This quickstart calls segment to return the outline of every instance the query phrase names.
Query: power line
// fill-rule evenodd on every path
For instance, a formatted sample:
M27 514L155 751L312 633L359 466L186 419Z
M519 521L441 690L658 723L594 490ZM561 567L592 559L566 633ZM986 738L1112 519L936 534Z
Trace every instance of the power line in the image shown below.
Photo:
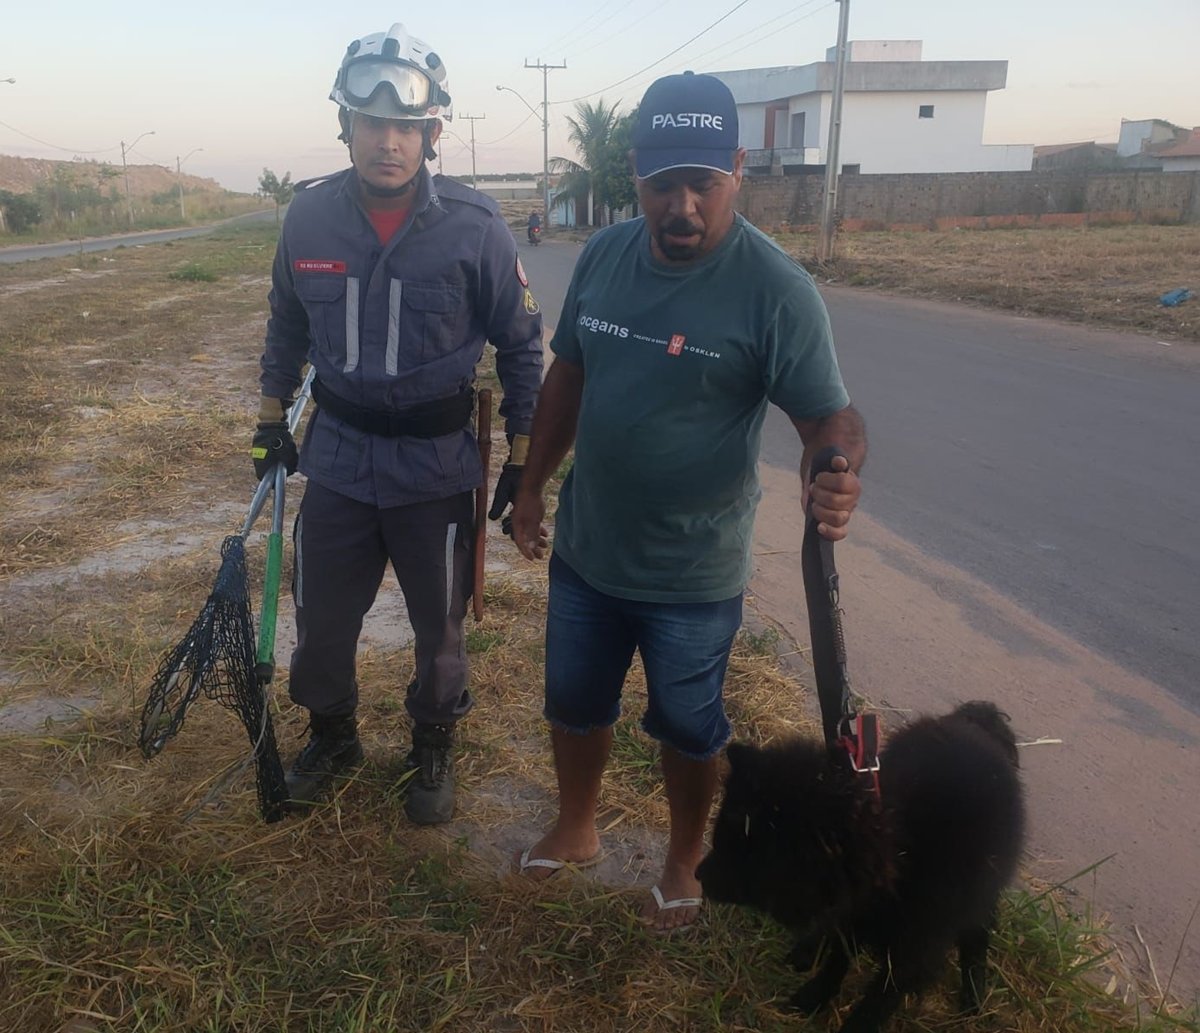
M727 19L747 4L751 0L741 0L735 6L688 40L665 55L634 73L612 84L584 95L554 103L557 105L577 102L600 94L624 84L665 61L680 51Z
M726 50L729 45L803 9L812 5L818 0L806 0L796 6L745 31L727 39L717 46L693 55L687 59L692 62L697 61L717 52L724 52L726 56L730 56L773 36L815 13L810 12L801 18L782 26L763 36L759 37L742 47L735 50ZM837 0L830 0L825 6L831 6Z
M830 7L835 6L838 0L829 0L825 4L784 25L780 26L763 36L758 37L743 46L730 51L725 51L724 57L730 57L747 49L803 21L820 13ZM673 71L690 66L694 67L697 59L702 58L718 50L725 50L723 45L688 58L684 61L672 66L668 71ZM650 83L662 72L653 76L647 77L632 85L636 87ZM776 20L777 17L733 38L737 39ZM785 13L789 14L806 6L816 0L808 0L804 4Z
M625 35L628 31L666 6L672 0L662 0L659 4L648 11L640 15L631 22L619 29L595 42L590 46L580 51L573 51L568 55L574 60L596 49L616 37Z
M497 139L489 141L480 141L480 146L491 146L504 140L513 135L527 123L529 119L536 116L536 111L530 111L520 123L507 133Z
M609 0L601 4L588 15L547 44L539 49L544 52L551 51L565 40L570 38L582 30L584 26L595 19L618 0ZM619 10L623 10L625 6L629 6L632 0L628 0Z
M56 150L78 155L101 154L119 150L119 144L103 149L91 151L62 147L40 139L24 132L0 120L0 125L20 136Z

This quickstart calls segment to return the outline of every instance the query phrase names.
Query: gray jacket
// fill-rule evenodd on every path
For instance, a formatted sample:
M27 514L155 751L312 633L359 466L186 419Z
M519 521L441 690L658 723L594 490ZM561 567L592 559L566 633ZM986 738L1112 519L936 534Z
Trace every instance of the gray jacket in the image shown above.
M472 385L487 340L496 348L496 368L505 394L499 410L508 434L529 434L542 372L542 319L518 263L515 241L492 199L456 182L420 171L411 217L387 244L382 246L358 200L356 173L351 168L330 177L299 184L286 216L276 253L261 378L262 393L286 399L299 387L303 365L311 361L323 386L349 402L371 409L398 410L458 393ZM360 501L385 507L442 498L480 486L482 465L470 427L439 438L385 437L362 432L320 409L309 421L301 449L300 471L320 485Z

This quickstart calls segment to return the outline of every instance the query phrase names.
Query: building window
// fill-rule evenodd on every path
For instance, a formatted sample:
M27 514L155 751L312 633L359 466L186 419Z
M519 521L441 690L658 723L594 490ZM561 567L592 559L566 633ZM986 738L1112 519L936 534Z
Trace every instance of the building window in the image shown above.
M934 116L934 105L919 105L919 118L924 119L932 119Z

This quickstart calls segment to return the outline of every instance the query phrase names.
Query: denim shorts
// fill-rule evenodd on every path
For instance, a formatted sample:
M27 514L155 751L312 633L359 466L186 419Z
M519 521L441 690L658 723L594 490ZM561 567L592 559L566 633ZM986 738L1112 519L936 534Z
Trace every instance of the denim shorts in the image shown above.
M601 593L588 584L557 554L551 556L546 643L545 717L559 729L580 734L613 725L619 716L622 688L636 648L641 655L646 674L649 702L641 724L647 734L691 759L704 760L716 754L730 738L730 726L723 708L722 688L732 644L742 620L742 595L709 603L665 603L628 600Z

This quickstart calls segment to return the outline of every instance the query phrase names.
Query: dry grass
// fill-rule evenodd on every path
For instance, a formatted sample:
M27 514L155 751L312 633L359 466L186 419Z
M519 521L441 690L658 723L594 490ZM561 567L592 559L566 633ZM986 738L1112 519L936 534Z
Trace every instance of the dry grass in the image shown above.
M636 669L604 791L604 862L589 879L567 877L536 888L507 873L510 852L531 840L551 812L553 777L540 710L544 568L523 565L498 541L495 557L512 568L490 577L485 620L469 632L477 708L461 727L460 814L444 829L416 829L405 820L395 781L408 730L398 692L412 663L406 651L374 646L361 657L363 731L369 761L328 806L271 827L260 824L250 776L190 820L184 819L245 745L232 715L198 704L180 736L152 763L138 754L136 721L156 661L188 624L212 584L221 536L238 525L252 486L245 456L270 254L269 229L114 253L71 273L66 261L0 269L0 349L12 401L0 415L0 718L25 706L83 699L89 716L0 735L0 839L6 849L0 891L0 1029L31 1031L446 1031L787 1030L803 1026L781 1006L796 978L785 969L782 932L753 915L714 905L690 936L657 939L634 919L640 892L660 864L666 812L652 746L635 726L645 688ZM1096 987L1109 977L1100 935L1067 915L1055 897L1011 896L1001 919L998 984L975 1028L984 1031L1196 1030L1194 1022L1136 1012ZM756 627L743 635L729 673L729 708L740 734L762 740L798 729L814 734L805 690L780 669L771 631ZM947 985L914 1011L913 1029L957 1028ZM274 688L279 742L291 754L305 723L279 683ZM192 264L213 270L217 279L179 282L169 273ZM262 539L251 539L252 562L261 563Z
M838 239L835 261L823 269L810 259L817 247L812 234L781 234L776 237L789 252L805 262L817 277L849 285L879 287L909 294L978 304L1200 342L1200 226L1127 225L1106 227L843 233ZM1177 287L1189 287L1197 296L1174 309L1159 305L1159 296Z

